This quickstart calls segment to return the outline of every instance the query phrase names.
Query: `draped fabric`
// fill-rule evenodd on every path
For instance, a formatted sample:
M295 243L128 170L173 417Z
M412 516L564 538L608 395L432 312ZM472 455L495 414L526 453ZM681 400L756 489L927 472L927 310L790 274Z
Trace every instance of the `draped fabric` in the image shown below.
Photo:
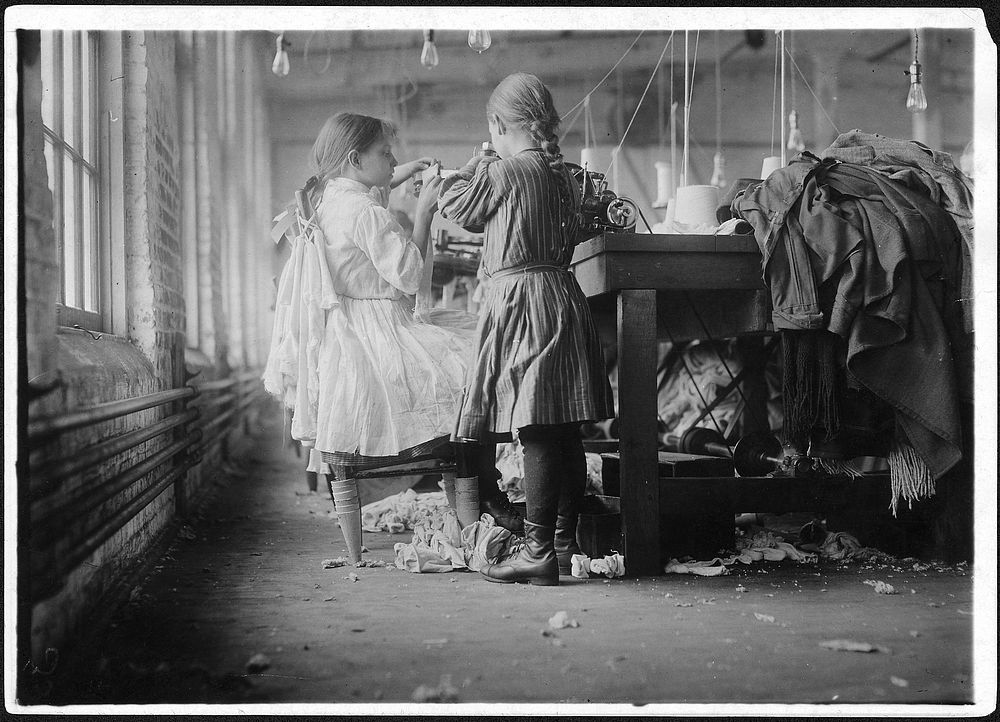
M954 218L921 183L911 186L868 165L819 158L805 152L733 203L733 210L752 224L764 257L763 271L771 292L775 328L814 333L828 331L843 339L846 383L866 389L895 410L897 451L889 456L893 478L894 502L923 498L933 492L933 483L962 458L958 403L960 386L952 349L968 344L956 302L961 293L963 238Z
M391 456L450 433L457 416L467 364L474 318L467 314L439 316L429 312L422 315L433 323L423 323L415 318L413 297L430 278L423 256L384 205L385 195L347 178L328 181L311 223L298 218L292 232L292 253L280 277L272 344L264 376L265 388L292 410L291 436L322 452L381 457Z

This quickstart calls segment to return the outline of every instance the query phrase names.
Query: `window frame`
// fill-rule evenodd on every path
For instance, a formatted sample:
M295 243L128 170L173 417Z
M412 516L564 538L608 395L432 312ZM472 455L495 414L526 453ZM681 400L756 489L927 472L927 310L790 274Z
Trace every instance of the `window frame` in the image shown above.
M57 243L58 291L55 307L57 324L105 332L123 328L124 296L124 218L122 209L123 149L121 84L123 80L121 33L81 30L56 30L51 33L53 91L51 119L43 119L43 137L51 152L52 167L48 168L49 186L53 193L53 229ZM73 252L79 257L87 254L87 263L76 262L74 280L79 295L87 297L81 305L94 307L90 309L68 304L66 297L66 172L73 173ZM69 130L63 96L69 82L77 111L70 116L73 144L67 141ZM73 79L64 78L66 35L76 61L72 65ZM91 78L85 89L81 60L85 51ZM89 218L90 240L77 235ZM83 94L86 89L89 121L84 117ZM94 196L88 213L84 207L88 193ZM85 129L90 137L84 141ZM46 120L53 120L54 129Z

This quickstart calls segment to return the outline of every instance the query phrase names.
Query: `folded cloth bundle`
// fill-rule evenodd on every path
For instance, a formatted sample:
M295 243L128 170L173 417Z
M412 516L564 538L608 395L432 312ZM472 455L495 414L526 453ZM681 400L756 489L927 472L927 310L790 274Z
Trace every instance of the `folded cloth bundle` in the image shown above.
M665 573L693 574L701 576L716 576L725 575L729 573L722 559L717 558L707 561L693 561L682 563L675 559L671 559L664 568Z
M604 576L611 578L624 576L625 570L624 556L617 552L602 559L591 559L585 555L580 554L571 556L571 576L578 578L589 578L591 574Z

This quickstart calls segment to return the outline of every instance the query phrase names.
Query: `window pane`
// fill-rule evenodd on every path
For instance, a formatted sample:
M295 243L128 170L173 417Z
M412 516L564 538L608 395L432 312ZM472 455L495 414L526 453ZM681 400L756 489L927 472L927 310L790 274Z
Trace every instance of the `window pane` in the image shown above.
M83 265L84 288L83 309L90 311L98 311L98 249L96 229L97 210L96 206L97 198L97 177L85 171L83 175L82 222L80 227L81 233L81 261Z
M54 35L53 31L41 31L40 58L42 85L42 105L41 110L43 123L51 129L54 129L54 113L53 100L55 92L55 84L53 62L53 49ZM52 166L49 162L50 176Z
M64 288L64 301L66 305L78 308L82 307L81 290L77 281L77 275L80 261L77 245L79 241L76 230L75 177L74 166L67 157L64 168L63 183L63 257L62 261Z
M79 102L76 91L76 73L79 67L78 60L79 39L80 33L76 31L66 31L63 36L63 61L62 65L63 75L62 90L63 114L63 122L62 137L67 143L75 148L79 148L78 139L76 135L75 122L77 115L80 111Z
M92 164L96 165L94 146L94 131L97 124L92 116L94 112L94 98L96 74L94 66L94 57L95 45L92 33L81 33L82 49L80 60L81 93L80 102L80 111L82 134L81 143L79 149L84 158Z

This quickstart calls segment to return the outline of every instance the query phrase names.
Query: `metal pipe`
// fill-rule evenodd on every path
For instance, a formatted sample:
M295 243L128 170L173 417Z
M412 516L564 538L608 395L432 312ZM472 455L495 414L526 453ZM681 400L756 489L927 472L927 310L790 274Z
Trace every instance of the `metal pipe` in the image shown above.
M199 409L190 409L170 415L150 426L132 431L108 441L91 447L70 457L58 457L47 462L31 474L30 497L34 499L52 492L60 486L61 479L81 471L91 465L95 465L136 446L180 425L190 423L200 416Z
M189 384L190 387L195 388L200 392L217 390L222 389L226 389L236 384L238 380L234 377L227 377L227 378L210 381L198 384Z
M63 526L70 518L82 516L114 498L119 493L180 452L195 444L202 436L201 429L195 429L185 437L123 472L110 481L97 488L85 487L78 489L67 499L53 509L48 511L36 501L32 509L33 534L37 530L53 531L53 527ZM37 510L38 505L43 508Z
M194 460L189 457L151 486L136 496L98 527L87 533L83 540L65 554L57 558L57 565L55 570L45 569L45 574L60 579L86 559L162 493L169 486L194 465ZM37 603L43 595L50 596L59 590L59 585L48 584L32 591Z
M180 389L173 389L124 400L99 404L87 409L68 413L57 416L42 418L29 422L27 431L30 443L36 443L43 438L72 429L115 418L175 401L195 397L199 391L191 386Z
M234 408L225 411L216 416L202 426L203 431L213 430L229 419L236 413L236 409Z
M230 401L238 397L237 393L233 391L226 391L222 393L206 394L195 400L190 403L191 406L202 407L208 407L217 406Z

